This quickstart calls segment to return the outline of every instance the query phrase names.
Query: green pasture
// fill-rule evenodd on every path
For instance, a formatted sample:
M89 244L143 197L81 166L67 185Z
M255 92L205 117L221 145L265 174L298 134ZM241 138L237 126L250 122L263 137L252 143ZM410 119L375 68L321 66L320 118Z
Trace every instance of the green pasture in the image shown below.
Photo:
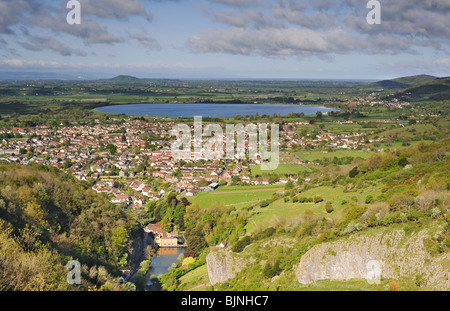
M368 188L361 191L353 192L345 192L342 187L321 186L300 193L297 197L307 197L322 196L324 201L317 203L292 203L292 198L288 202L284 202L284 198L279 199L268 206L264 208L257 206L254 210L254 214L248 223L246 228L249 233L258 228L263 229L277 224L278 222L284 225L294 225L299 222L303 214L306 210L310 210L315 214L326 216L325 206L326 202L331 202L334 210L331 215L336 213L345 208L348 204L355 203L359 205L365 205L365 199L368 195L372 195L375 199L381 193L378 187ZM342 201L347 201L348 203L343 205Z
M206 192L202 192L196 195L191 201L191 203L195 203L204 208L208 207L214 204L228 206L232 205L238 208L242 208L257 204L261 201L271 198L276 191L283 188L283 186L278 185L276 186L250 186L228 187L223 187L216 191Z

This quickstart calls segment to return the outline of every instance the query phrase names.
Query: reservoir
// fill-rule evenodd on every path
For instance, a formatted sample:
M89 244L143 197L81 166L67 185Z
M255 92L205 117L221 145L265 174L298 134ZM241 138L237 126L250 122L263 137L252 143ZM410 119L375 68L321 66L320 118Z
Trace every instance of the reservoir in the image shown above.
M107 106L98 108L97 110L104 113L121 114L139 116L177 117L192 117L196 116L209 117L234 117L238 115L242 116L259 114L260 115L272 115L276 113L283 116L293 113L303 113L306 115L313 115L319 111L325 113L332 111L338 111L338 109L322 107L322 106L299 105L295 104L289 105L255 104L219 104L213 103L191 104L161 103L151 103L147 104L138 104L116 105Z
M159 278L161 275L169 272L169 268L171 267L173 263L177 263L179 255L183 254L185 250L184 248L166 248L158 248L156 255L152 257L151 262L151 267L149 275L153 275Z

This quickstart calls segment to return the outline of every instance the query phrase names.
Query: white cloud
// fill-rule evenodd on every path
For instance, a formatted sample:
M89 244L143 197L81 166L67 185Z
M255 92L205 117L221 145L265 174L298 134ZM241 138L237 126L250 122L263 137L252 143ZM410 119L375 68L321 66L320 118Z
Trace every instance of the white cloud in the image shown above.
M292 56L313 55L326 59L336 54L345 54L356 53L385 55L402 53L417 54L420 47L427 47L443 52L450 41L450 6L448 1L440 0L400 0L388 2L382 1L382 25L369 25L365 19L369 11L366 7L366 3L359 0L322 0L303 2L290 0L264 1L265 5L258 7L259 11L242 10L235 0L214 0L218 2L228 4L230 9L217 11L212 6L207 14L230 27L204 31L188 38L187 44L192 51L203 53L225 53L235 55ZM244 1L243 4L250 5L258 1Z

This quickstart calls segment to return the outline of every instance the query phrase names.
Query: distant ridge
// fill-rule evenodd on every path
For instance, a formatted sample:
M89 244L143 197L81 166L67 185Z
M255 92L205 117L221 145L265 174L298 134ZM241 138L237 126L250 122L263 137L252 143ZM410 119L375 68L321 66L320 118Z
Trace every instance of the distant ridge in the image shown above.
M136 77L127 75L120 75L110 79L101 79L94 82L105 84L143 84L146 82L145 79L140 79Z
M120 75L111 79L110 80L110 81L123 82L133 82L140 81L140 79L136 77L127 75Z
M92 82L96 83L108 85L148 85L155 82L156 81L179 81L175 79L160 79L138 78L133 76L127 75L120 75L110 79L102 79L94 81Z
M389 80L384 80L377 82L369 84L367 87L377 87L385 89L404 89L419 84L432 81L438 79L437 77L429 75L421 74L423 75L419 75L403 77Z
M417 75L413 76L403 77L390 80L384 80L366 85L365 89L381 89L392 92L387 98L394 98L411 101L419 101L428 100L432 101L437 100L450 100L450 77L445 77L441 78L429 75Z

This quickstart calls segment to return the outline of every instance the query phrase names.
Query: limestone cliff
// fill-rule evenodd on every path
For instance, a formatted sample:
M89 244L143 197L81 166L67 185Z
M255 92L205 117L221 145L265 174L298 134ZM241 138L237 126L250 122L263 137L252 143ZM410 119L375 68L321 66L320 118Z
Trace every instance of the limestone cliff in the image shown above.
M450 256L449 252L433 257L425 248L424 241L431 236L424 230L407 236L403 229L389 232L384 231L371 235L356 235L337 241L316 245L303 255L295 270L297 280L302 284L306 284L325 279L335 280L368 279L372 282L377 280L374 276L378 275L383 278L395 279L420 277L422 284L437 290L450 290Z
M226 249L218 249L210 252L206 258L208 275L211 284L221 283L235 277L237 273L239 273L245 265L244 261L237 255Z

